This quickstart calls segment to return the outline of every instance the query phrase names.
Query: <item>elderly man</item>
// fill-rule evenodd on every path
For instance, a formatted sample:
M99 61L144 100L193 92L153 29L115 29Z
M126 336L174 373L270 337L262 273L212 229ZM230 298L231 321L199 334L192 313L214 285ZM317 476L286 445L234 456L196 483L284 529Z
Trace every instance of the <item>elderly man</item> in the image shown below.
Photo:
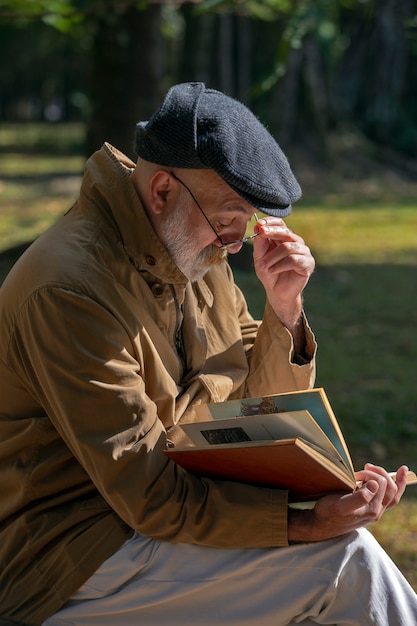
M381 468L369 465L356 476L364 484L352 494L334 494L321 498L312 510L288 509L286 491L195 477L178 467L163 452L181 440L179 424L196 419L193 408L196 404L303 389L313 386L315 341L302 309L302 293L315 265L307 245L282 222L301 192L279 145L244 105L198 82L173 86L152 118L136 127L137 164L107 144L88 160L79 199L67 214L33 244L11 272L0 292L0 615L6 620L33 625L45 624L174 626L178 624L259 626L298 623L410 626L417 622L417 599L412 589L364 527L398 502L405 488L406 467L399 468L395 481ZM264 215L254 226L253 251L255 271L267 294L263 322L254 322L227 263L227 253L237 252L243 244L246 225L257 210Z

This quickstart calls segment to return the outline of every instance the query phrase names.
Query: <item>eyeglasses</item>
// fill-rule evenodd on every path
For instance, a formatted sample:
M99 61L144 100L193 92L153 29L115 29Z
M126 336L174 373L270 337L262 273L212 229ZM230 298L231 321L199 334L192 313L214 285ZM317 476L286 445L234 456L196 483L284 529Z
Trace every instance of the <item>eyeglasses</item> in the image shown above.
M187 185L180 179L173 173L175 172L170 171L170 175L186 189L199 209L202 214L217 238L221 245L219 246L223 249L226 249L236 244L245 243L259 235L261 233L257 232L242 239L235 240L231 242L225 243L215 229L208 218L194 195ZM257 222L258 220L256 213L253 214Z

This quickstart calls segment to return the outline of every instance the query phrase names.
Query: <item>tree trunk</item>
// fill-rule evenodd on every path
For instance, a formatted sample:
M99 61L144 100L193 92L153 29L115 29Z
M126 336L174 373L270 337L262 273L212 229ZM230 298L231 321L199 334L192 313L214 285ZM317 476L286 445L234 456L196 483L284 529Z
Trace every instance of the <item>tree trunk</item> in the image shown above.
M238 40L237 45L237 67L236 74L237 78L236 93L236 97L242 101L248 104L249 97L252 81L252 66L251 62L252 50L252 20L248 17L239 15L237 18L237 36Z
M218 15L219 34L218 57L219 81L219 86L220 90L230 95L234 95L234 77L233 54L234 33L233 24L233 17L231 13L227 12Z
M96 32L94 40L90 93L92 108L86 139L86 151L88 155L100 148L103 142L107 141L134 159L133 147L135 124L139 121L148 119L160 102L161 66L161 8L159 4L153 4L142 10L130 7L120 14L109 12L96 18Z
M182 40L182 44L179 56L178 71L178 82L201 81L205 83L209 86L212 86L212 67L216 60L216 55L211 52L217 45L215 40L216 20L217 15L213 14L196 15L194 6L189 4L183 4L180 9L184 22L184 32Z
M321 56L319 46L317 40L313 37L307 37L304 42L303 50L304 52L304 72L305 94L304 113L303 117L309 121L308 125L314 133L315 145L319 159L324 163L328 157L327 144L326 140L328 127L328 101L324 69L321 60Z
M359 20L357 16L352 23L349 34L351 42L339 70L338 97L337 108L351 118L358 120L366 134L378 142L403 149L407 146L400 143L406 141L404 121L404 101L408 88L408 65L410 60L406 29L415 13L415 3L411 0L380 0L374 14L365 19Z

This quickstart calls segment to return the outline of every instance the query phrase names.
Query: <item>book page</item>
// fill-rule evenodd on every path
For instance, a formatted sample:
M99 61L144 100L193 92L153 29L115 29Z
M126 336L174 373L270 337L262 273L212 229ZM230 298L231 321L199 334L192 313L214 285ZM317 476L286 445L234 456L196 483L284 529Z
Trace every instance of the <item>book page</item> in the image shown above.
M213 420L206 422L195 422L182 425L183 429L197 447L203 447L222 444L233 444L252 441L278 440L299 437L310 442L318 449L324 451L325 456L337 463L343 463L350 471L350 467L345 463L343 458L326 435L317 424L308 411L295 411L293 412L285 412L263 415L242 416Z
M311 389L262 397L235 400L218 403L211 403L194 407L197 414L202 420L231 418L239 416L275 413L283 411L288 412L307 410L329 439L348 467L354 472L352 461L344 438L333 412L325 392L322 388Z

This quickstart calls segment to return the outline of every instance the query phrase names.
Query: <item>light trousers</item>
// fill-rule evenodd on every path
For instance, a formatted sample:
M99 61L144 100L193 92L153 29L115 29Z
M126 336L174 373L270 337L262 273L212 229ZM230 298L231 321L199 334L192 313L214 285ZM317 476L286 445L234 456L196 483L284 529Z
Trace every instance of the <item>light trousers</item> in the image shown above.
M283 548L257 549L222 549L183 544L164 543L136 534L99 568L95 573L56 614L44 622L44 626L270 626L326 624L349 626L417 626L417 596L391 560L368 531L362 529L337 539L309 544L298 544Z

